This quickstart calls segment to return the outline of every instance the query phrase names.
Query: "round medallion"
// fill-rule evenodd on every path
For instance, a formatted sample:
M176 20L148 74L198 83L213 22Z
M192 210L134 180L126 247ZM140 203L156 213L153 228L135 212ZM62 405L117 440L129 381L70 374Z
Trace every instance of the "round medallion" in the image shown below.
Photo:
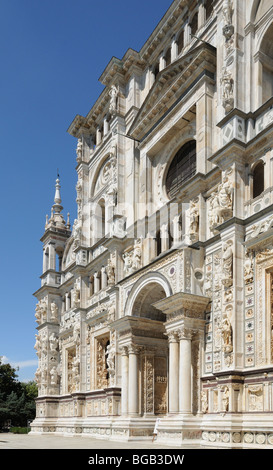
M252 433L245 433L244 437L244 441L247 443L252 443L254 439L254 437Z
M238 432L234 432L236 433L233 433L232 439L234 443L240 443L241 441L241 434Z
M266 439L264 434L257 434L256 439L256 443L260 444L264 444Z
M214 432L210 432L209 435L209 441L214 442L216 441L216 433Z
M230 441L230 437L229 433L222 433L222 442L225 442L226 443Z

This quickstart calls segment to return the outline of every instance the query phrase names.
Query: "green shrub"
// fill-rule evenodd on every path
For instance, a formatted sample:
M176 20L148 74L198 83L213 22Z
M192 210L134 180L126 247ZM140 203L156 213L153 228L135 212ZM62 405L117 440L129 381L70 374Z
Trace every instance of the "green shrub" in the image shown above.
M26 427L11 427L10 430L11 433L20 434L28 434L29 431L30 433L30 428Z

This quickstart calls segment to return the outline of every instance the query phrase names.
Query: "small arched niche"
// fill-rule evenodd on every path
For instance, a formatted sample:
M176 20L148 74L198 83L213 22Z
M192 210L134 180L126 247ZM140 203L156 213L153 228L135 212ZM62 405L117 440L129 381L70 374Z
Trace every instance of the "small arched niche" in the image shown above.
M252 173L253 177L253 198L255 198L259 196L263 193L264 189L264 163L263 161L259 161L255 166Z

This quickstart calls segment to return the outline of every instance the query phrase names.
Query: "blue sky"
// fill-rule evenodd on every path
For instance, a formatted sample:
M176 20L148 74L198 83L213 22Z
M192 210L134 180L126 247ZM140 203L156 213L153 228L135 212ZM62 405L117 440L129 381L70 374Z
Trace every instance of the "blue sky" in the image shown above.
M33 380L37 364L37 357L34 349L36 326L34 314L36 301L32 294L40 287L40 276L42 272L42 244L40 240L44 230L45 216L49 214L53 202L55 181L58 167L61 178L61 191L64 214L70 211L72 224L76 214L76 152L76 140L66 132L76 114L86 115L103 89L98 79L113 55L121 59L129 47L139 50L171 4L173 0L105 0L101 2L89 0L0 0L0 93L1 217L0 244L1 248L0 275L0 356L15 366L19 366L18 380Z

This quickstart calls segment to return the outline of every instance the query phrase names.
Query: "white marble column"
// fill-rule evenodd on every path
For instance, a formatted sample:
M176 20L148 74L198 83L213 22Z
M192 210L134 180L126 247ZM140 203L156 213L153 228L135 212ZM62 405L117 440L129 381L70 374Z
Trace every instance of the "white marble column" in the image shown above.
M191 375L191 338L192 336L189 330L181 329L179 332L180 345L179 370L179 412L183 414L190 414L192 411L192 388L191 383L192 379Z
M107 277L106 268L103 266L101 270L101 289L103 289L107 287Z
M131 345L128 349L129 355L129 370L128 391L129 389L128 396L128 414L131 416L137 416L139 413L139 368L138 359L139 351L137 347Z
M121 402L122 412L122 416L126 416L128 413L128 377L129 365L128 348L124 347L122 350L122 393Z
M98 293L100 290L100 280L99 275L96 271L94 274L94 293Z
M171 333L169 336L169 413L179 413L179 343L177 335Z

